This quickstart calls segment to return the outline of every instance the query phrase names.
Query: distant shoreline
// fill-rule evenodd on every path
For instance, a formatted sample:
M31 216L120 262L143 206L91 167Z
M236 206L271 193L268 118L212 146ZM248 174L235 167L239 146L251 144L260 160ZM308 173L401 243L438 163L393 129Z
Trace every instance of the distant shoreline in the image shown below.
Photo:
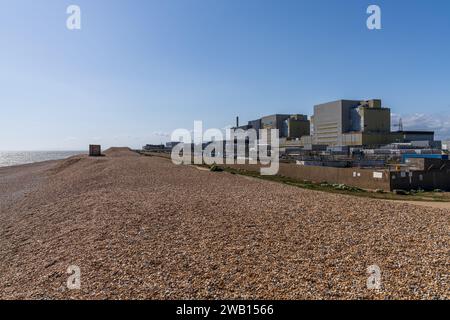
M86 151L79 151L73 150L75 151L0 151L0 168L15 167L19 166L32 164L37 163L58 160L63 160L73 156L81 155L89 153Z
M29 163L19 164L8 166L0 166L0 172L4 169L18 169L22 167L24 168L28 168L35 165L42 165L59 162L64 160L66 159L57 159L53 160L48 160L33 162Z

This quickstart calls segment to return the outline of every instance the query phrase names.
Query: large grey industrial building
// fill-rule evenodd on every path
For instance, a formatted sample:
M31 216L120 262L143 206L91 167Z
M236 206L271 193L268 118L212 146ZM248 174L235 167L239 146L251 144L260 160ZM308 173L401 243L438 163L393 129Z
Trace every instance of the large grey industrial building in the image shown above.
M358 101L348 100L341 100L318 105L314 106L314 115L312 119L313 126L312 143L315 144L333 146L356 145L363 145L366 140L370 140L381 144L390 142L389 137L391 128L390 109L381 107L381 100Z
M292 115L288 114L273 114L275 115L266 116L256 120L249 121L247 125L243 126L239 126L238 120L235 129L241 129L245 130L252 129L256 130L259 134L259 130L279 129L279 138L292 139L299 139L310 134L310 122L306 115L296 114Z
M314 106L314 114L311 118L311 135L302 137L300 145L306 148L310 148L314 145L332 146L359 146L370 147L383 145L391 143L399 143L417 141L434 141L434 132L424 131L399 131L391 132L391 109L382 106L381 100L377 99L370 100L342 100L321 104Z
M262 129L279 129L280 145L287 147L300 147L312 150L316 146L329 147L344 146L375 147L393 143L400 143L420 141L427 142L431 145L434 140L434 132L426 131L391 131L391 109L382 106L382 101L378 99L370 100L339 100L314 106L314 113L309 121L307 115L295 114L277 114L266 116L256 120L250 121L244 126L235 126L243 130L254 129L258 132Z

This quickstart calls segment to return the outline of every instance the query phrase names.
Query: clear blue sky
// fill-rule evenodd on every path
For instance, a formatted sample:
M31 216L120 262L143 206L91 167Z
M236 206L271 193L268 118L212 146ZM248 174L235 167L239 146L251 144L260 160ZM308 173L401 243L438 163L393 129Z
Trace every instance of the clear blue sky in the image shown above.
M135 147L167 140L166 135L176 128L192 129L194 120L204 120L205 126L221 128L233 124L236 114L244 121L275 113L311 113L314 104L345 98L354 99L379 98L397 114L401 114L408 129L436 129L441 137L450 137L450 0L373 1L351 0L272 0L120 0L0 0L0 107L1 113L0 150L25 150L86 149L89 143L96 142L105 146L124 145ZM66 27L66 7L71 4L80 5L82 12L82 31L69 31ZM378 4L382 11L382 31L369 31L366 26L366 10L369 4Z

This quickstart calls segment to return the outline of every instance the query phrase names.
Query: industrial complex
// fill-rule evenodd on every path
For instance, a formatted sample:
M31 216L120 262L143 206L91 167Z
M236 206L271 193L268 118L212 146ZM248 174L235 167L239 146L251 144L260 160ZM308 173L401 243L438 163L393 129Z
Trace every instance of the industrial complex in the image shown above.
M250 121L245 125L239 125L239 116L233 129L248 132L251 128L259 134L264 130L277 129L279 133L280 175L308 181L344 184L367 189L391 191L399 189L404 190L450 190L450 163L448 156L447 143L436 141L434 131L410 131L404 130L402 123L391 125L391 109L383 106L380 99L371 100L341 100L315 105L313 115L309 117L302 114L274 114ZM176 143L172 142L162 146L146 145L143 150L170 150ZM252 171L257 166L248 164L236 165ZM398 129L393 131L392 126Z
M440 142L434 142L434 132L426 131L406 131L400 126L398 131L391 131L391 110L382 106L381 100L375 99L367 101L347 100L340 100L314 106L314 114L309 118L305 115L282 115L278 114L264 117L257 120L250 121L244 126L237 126L238 129L247 130L251 128L256 130L265 129L278 129L282 140L280 144L286 147L297 147L307 150L314 150L338 147L368 147L375 148L389 144L410 143L413 150L417 147L436 147L441 148Z

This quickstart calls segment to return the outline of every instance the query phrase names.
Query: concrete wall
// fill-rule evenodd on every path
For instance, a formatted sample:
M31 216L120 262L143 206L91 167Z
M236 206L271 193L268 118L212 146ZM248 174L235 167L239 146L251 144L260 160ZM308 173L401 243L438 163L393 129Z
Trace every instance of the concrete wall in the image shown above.
M387 170L362 169L354 168L337 168L318 166L303 166L287 163L280 163L279 175L299 180L311 181L316 183L327 182L333 184L343 184L369 190L373 190L380 189L386 191L391 191L396 189L409 190L419 190L417 189L429 190L442 189L440 190L450 191L450 169L431 171L412 171L408 173L394 172ZM231 165L229 167L251 171L259 171L260 165Z
M337 168L318 166L303 166L287 163L280 163L280 169L278 175L303 181L309 181L317 183L325 182L333 184L344 184L370 190L383 189L381 190L390 191L390 176L388 170L379 170L348 168ZM227 165L226 167L251 171L259 172L260 165Z
M279 175L302 181L309 181L317 183L325 182L333 184L345 184L351 186L355 186L364 189L371 190L382 189L380 190L390 191L391 187L390 182L391 178L387 170L378 170L351 168L337 168L318 166L302 166L290 163L280 163ZM260 172L261 165L254 165L245 164L241 165L220 165L223 167L227 167L235 169L239 169L256 172ZM162 157L170 159L170 154L149 153L148 154Z

